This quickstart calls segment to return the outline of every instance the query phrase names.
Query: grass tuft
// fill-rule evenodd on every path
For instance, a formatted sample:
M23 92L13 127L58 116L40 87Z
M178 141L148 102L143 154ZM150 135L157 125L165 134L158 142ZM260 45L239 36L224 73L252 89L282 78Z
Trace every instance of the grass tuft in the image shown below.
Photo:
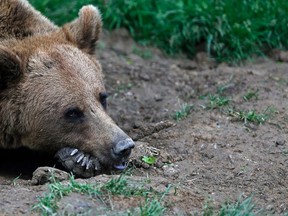
M181 106L180 110L176 111L174 115L174 119L177 121L183 120L184 119L190 114L192 109L193 109L194 106L190 104L185 103Z
M210 95L212 94L208 95L209 102L208 103L207 108L212 109L220 108L220 107L224 106L229 105L230 101L231 100L226 97L218 95Z
M258 100L258 90L254 91L250 90L243 96L244 101L250 101L252 99Z
M34 205L32 210L38 211L42 215L46 216L57 215L57 211L59 208L57 204L63 197L68 195L72 192L74 192L88 195L92 198L104 200L103 197L108 198L112 195L121 195L127 197L136 196L140 196L145 198L145 202L139 205L140 211L140 215L146 216L151 215L162 215L165 209L163 206L163 199L166 195L170 187L168 187L166 192L162 193L158 193L157 191L153 191L142 186L137 187L129 185L126 178L122 174L120 177L111 179L107 182L103 184L95 184L79 183L75 181L73 176L70 177L70 181L66 184L56 181L55 178L52 178L52 183L49 184L49 192L44 195L45 196L39 198L38 203Z
M239 120L244 122L244 124L250 122L258 124L262 124L266 122L268 120L272 118L277 111L274 107L270 106L269 106L262 112L257 112L254 110L244 110L236 111L233 109L229 109L228 112L229 115L235 117Z
M230 203L228 202L224 204L223 203L221 207L218 211L217 209L213 204L211 200L206 201L205 206L204 204L202 215L205 216L244 216L242 215L248 216L263 215L264 212L260 210L256 211L254 205L252 201L252 195L244 200L240 198L234 203Z

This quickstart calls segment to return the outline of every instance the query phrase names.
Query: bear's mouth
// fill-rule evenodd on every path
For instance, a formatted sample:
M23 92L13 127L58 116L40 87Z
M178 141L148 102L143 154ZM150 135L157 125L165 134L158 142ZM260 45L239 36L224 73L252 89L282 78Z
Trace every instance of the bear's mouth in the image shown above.
M117 165L114 165L113 167L118 170L123 170L127 168L128 164L128 162L124 161L123 162Z
M117 170L123 170L127 168L128 164L127 160L123 158L121 162L119 163L112 164L110 168L103 164L96 158L95 157L85 153L76 148L66 147L61 149L55 154L55 157L62 166L66 171L71 172L77 176L88 178L94 176L101 174L110 169L113 168Z

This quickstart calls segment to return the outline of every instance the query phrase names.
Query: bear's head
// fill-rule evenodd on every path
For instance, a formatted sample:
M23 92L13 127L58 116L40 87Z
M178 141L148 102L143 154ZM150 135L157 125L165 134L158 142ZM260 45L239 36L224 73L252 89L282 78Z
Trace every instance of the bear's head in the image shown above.
M88 177L99 173L101 169L108 169L112 168L123 169L133 147L134 143L131 138L120 129L106 113L106 103L107 93L104 86L101 66L94 56L94 49L102 27L101 18L98 9L93 6L85 6L80 11L77 19L54 31L43 34L37 34L19 40L13 39L3 42L0 48L0 103L1 124L5 125L3 147L12 148L23 146L36 150L41 150L55 152L60 151L57 155L61 163L68 169L80 175Z

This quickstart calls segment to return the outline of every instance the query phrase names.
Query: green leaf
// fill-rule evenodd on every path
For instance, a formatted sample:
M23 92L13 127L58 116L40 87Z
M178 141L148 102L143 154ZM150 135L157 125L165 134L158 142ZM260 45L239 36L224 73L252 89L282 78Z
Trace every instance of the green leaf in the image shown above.
M143 156L142 159L142 161L150 165L152 165L156 162L157 158L153 156Z

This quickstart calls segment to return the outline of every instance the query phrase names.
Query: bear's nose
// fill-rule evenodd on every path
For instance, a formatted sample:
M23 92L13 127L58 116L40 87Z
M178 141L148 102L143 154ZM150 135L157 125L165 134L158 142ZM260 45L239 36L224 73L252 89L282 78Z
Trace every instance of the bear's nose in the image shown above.
M127 139L119 141L113 148L113 151L115 155L122 157L129 156L131 152L131 149L135 147L135 144L131 138L127 138Z

